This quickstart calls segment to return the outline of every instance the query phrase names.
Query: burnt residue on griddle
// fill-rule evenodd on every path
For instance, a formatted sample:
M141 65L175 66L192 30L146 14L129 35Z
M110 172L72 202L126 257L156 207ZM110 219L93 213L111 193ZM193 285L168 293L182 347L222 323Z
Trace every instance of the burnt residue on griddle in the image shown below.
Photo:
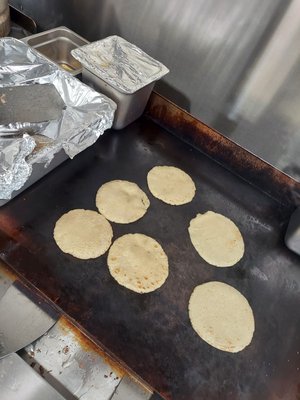
M253 184L273 197L277 200L293 208L300 205L300 183L270 165L238 145L228 138L217 132L202 122L193 117L188 113L169 102L159 95L155 93L151 97L148 103L146 112L149 117L173 133L181 139L196 147L230 170L239 175L250 183Z
M122 378L126 373L125 369L119 362L108 355L108 351L102 348L101 348L100 344L97 344L90 339L92 338L88 338L86 334L72 324L66 317L62 317L59 322L61 328L67 331L71 331L80 345L81 348L87 352L93 353L94 352L98 354L111 368L113 372ZM70 351L67 345L62 351Z

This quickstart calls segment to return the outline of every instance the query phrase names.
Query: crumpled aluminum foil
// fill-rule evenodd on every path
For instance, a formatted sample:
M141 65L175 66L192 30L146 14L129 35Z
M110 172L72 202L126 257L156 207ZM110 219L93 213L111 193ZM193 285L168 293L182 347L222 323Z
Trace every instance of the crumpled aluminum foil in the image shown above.
M30 136L25 133L22 137L10 139L0 139L0 188L1 198L8 199L11 197L12 189L17 190L21 188L32 171L32 165L26 162L26 157L32 152L35 147L35 140Z
M95 142L104 131L112 126L116 106L114 102L105 96L98 93L84 84L68 73L62 70L55 64L45 58L26 44L14 38L0 39L0 87L31 84L35 83L40 84L53 83L66 105L62 113L61 119L39 123L13 123L5 126L0 124L0 199L10 199L13 191L20 189L30 177L34 163L44 163L46 167L62 148L70 158L72 158ZM42 147L37 145L42 141L36 139L43 137L47 138Z
M96 75L108 84L123 93L130 94L159 79L168 73L169 69L159 62L148 55L138 47L128 42L124 39L115 35L89 44L76 49L72 50L72 55L88 70Z

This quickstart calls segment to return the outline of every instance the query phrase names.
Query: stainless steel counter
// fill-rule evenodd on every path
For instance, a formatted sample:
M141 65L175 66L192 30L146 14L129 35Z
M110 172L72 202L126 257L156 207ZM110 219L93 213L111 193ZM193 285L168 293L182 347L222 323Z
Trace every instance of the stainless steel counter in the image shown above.
M15 353L14 353L0 360L0 383L1 391L0 396L1 400L41 400L39 399L48 400L63 400L64 398L52 387L39 376L39 374L35 373L25 361Z
M0 400L60 400L64 399L71 400L79 399L84 400L149 400L153 393L145 384L137 379L90 340L81 332L66 317L61 317L55 325L46 333L38 339L20 351L0 359ZM16 278L6 268L1 262L0 267L0 303L3 296ZM22 335L21 325L18 334Z
M121 397L116 396L116 399L128 400L149 400L153 392L137 381L106 356L97 352L97 348L75 329L66 319L62 318L57 324L38 340L25 348L21 353L23 359L51 385L66 398L79 398L82 400L106 400L115 399L113 396L115 392L121 390L128 394Z
M1 389L0 400L57 400L66 399L73 400L77 399L86 400L149 400L152 395L152 391L128 373L119 367L105 355L100 355L86 338L84 343L75 328L68 324L65 319L61 319L54 327L39 339L22 350L18 355L14 353L0 360L0 385Z

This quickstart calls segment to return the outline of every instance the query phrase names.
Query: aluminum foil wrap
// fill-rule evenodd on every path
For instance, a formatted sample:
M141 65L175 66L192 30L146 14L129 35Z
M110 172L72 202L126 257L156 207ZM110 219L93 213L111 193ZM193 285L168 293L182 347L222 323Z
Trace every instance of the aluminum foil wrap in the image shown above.
M0 87L8 86L52 83L60 95L65 105L60 118L56 120L37 123L12 123L8 125L0 125L0 199L8 199L12 197L12 192L21 188L30 177L33 165L37 163L43 163L46 168L56 153L63 149L68 156L72 158L95 142L104 131L112 126L116 106L114 102L85 85L31 48L26 44L13 38L0 39Z
M71 51L72 55L88 70L119 91L126 94L131 94L151 83L158 80L169 72L168 68L158 61L148 55L138 47L117 36L111 36L102 40L94 42Z

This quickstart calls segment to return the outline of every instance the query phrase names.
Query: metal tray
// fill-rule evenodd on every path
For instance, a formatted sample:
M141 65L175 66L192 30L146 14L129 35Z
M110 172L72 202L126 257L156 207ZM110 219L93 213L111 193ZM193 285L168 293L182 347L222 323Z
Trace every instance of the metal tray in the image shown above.
M94 341L99 343L153 387L166 399L183 399L262 400L278 398L293 399L299 395L300 357L300 331L299 296L300 275L299 258L285 247L283 237L291 213L299 199L300 185L168 102L154 94L148 108L148 115L168 128L170 133L145 116L120 132L112 131L106 133L91 147L71 162L67 161L40 181L0 210L0 235L1 257L24 279L28 280L74 320ZM73 208L95 209L95 197L97 189L102 183L112 179L127 179L137 182L150 197L151 205L148 212L140 221L127 225L113 224L114 239L128 232L141 232L156 238L162 245L169 257L170 274L165 284L157 291L144 295L139 295L118 285L110 275L106 263L106 255L94 260L82 261L62 253L53 241L53 230L56 220L65 212ZM233 285L247 297L254 311L256 328L252 343L242 352L235 354L225 353L211 347L200 339L190 325L187 310L190 294L196 285L211 280L219 280ZM191 217L207 210L217 211L233 219L240 228L245 240L246 250L244 258L233 268L214 268L205 263L194 250L189 238L187 228ZM196 197L191 203L180 207L172 207L152 197L147 189L146 174L155 165L174 165L183 169L193 177L197 188ZM230 172L227 168L236 171L248 181ZM173 134L193 145L184 143Z
M26 43L60 66L61 67L75 76L81 73L82 69L81 63L72 56L71 51L89 43L88 41L71 30L66 27L63 26L23 38L22 41Z
M74 77L62 70L27 44L12 38L3 38L1 42L1 55L3 78L0 85L10 87L10 86L19 87L18 94L24 96L23 102L19 99L19 109L12 113L12 119L16 113L22 121L0 126L3 138L2 139L1 160L4 166L1 176L1 182L2 188L0 206L6 203L9 196L13 197L25 189L24 183L29 186L66 159L67 155L72 158L96 141L106 128L111 127L116 106L111 100L87 87ZM23 122L26 118L26 109L24 103L31 92L33 106L37 107L39 96L45 95L47 89L47 95L53 92L59 99L51 99L61 107L54 107L55 113L47 113L45 122L37 123L32 121L43 121L42 115L28 115L28 122ZM31 148L25 146L19 146L20 142L31 142ZM17 102L11 93L10 98L13 103ZM38 89L36 93L32 93L34 86ZM27 131L32 137L22 135ZM31 83L27 88L23 87L27 82ZM51 88L45 86L49 81ZM30 165L34 169L31 176L31 170ZM20 64L24 65L20 72ZM36 146L32 152L34 141ZM63 149L66 154L59 152ZM41 84L46 87L37 87ZM51 101L47 106L52 106Z

